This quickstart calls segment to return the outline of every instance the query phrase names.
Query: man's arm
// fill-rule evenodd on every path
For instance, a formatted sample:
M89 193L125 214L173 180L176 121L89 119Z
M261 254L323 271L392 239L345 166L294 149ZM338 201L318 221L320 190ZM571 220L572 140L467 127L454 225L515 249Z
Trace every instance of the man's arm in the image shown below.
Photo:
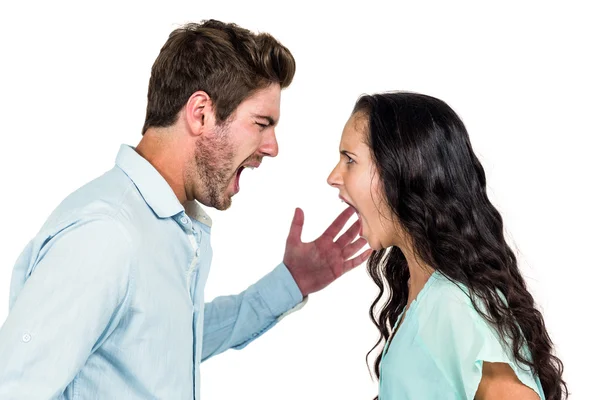
M301 237L304 220L304 214L300 209L296 209L287 240L283 262L272 272L242 293L236 296L220 297L205 305L205 311L202 358L203 361L232 347L238 349L242 348L272 327L296 305L302 306L308 295L324 288L345 273L359 265L367 259L371 252L368 250L352 258L367 242L362 237L353 242L361 227L357 221L337 239L336 238L354 211L349 206L332 223L319 238L309 243L302 242Z
M129 273L132 251L131 241L119 223L107 217L75 223L53 236L39 249L32 249L31 264L32 271L14 302L7 319L0 329L0 399L51 399L61 394L83 366L90 355L114 329L127 303L129 290Z
M300 308L305 302L297 285L285 265L281 263L277 268L240 294L231 296L218 297L205 305L202 358L202 362L230 348L241 349L273 327L277 322L293 308Z

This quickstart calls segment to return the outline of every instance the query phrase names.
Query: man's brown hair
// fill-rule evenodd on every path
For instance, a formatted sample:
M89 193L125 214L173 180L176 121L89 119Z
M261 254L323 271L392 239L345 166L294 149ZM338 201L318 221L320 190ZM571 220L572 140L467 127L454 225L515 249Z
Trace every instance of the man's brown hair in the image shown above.
M255 34L232 23L224 23L213 19L199 23L191 23L173 31L162 48L152 68L148 91L148 102L146 116L142 134L150 127L166 127L175 123L179 112L193 93L200 90L204 91L210 96L214 106L218 123L224 122L242 101L258 90L272 83L279 83L282 89L290 85L295 73L295 61L290 51L272 36L266 33Z

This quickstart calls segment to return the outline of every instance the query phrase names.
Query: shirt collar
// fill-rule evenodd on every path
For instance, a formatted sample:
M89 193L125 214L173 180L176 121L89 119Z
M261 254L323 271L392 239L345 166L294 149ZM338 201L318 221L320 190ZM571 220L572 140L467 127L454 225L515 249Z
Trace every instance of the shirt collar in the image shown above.
M172 189L166 181L155 168L132 147L123 143L116 158L116 164L133 182L148 205L159 218L166 218L171 217L184 211L193 218L211 227L212 221L197 201L190 201L185 203L185 207L180 203Z

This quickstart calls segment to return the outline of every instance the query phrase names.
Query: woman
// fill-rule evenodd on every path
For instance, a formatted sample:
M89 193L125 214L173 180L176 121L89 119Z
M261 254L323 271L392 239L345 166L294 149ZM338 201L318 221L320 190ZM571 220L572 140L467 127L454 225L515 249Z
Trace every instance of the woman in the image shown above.
M562 377L563 364L553 353L553 346L539 312L518 268L516 258L504 239L502 218L486 196L486 180L483 168L474 154L464 125L455 112L441 100L421 94L395 92L361 97L343 131L340 148L341 159L327 180L329 184L339 189L341 199L356 209L361 225L361 234L375 251L369 260L368 271L381 291L370 309L371 317L381 334L378 344L386 343L375 362L376 375L380 380L379 400L420 399L562 399L567 397L567 389ZM379 314L373 311L388 292Z

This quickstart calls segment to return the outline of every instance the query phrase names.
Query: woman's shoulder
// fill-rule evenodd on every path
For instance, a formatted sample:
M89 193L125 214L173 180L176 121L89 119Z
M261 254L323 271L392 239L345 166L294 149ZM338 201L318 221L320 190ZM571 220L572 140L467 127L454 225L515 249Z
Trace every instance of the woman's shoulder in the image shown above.
M481 378L483 362L500 362L509 364L521 381L539 393L539 386L529 369L515 362L509 340L500 336L495 328L485 317L486 311L482 300L472 296L483 315L478 312L465 285L452 281L437 271L426 295L422 300L417 313L418 333L418 343L434 361L443 374L455 387L457 392L465 394L469 398L474 395Z
M444 319L448 318L453 320L459 317L475 321L479 320L479 314L477 313L470 296L468 288L462 284L451 280L437 270L430 278L429 287L426 294L419 305L419 313L423 319L433 316Z
M471 296L467 287L460 283L453 281L437 271L431 277L432 281L427 293L418 306L417 318L419 334L424 338L425 342L439 343L439 333L446 333L446 339L442 346L449 346L461 351L465 348L471 348L474 343L481 343L490 341L497 342L503 342L492 325L485 317L487 311L484 306L484 302L475 295Z

